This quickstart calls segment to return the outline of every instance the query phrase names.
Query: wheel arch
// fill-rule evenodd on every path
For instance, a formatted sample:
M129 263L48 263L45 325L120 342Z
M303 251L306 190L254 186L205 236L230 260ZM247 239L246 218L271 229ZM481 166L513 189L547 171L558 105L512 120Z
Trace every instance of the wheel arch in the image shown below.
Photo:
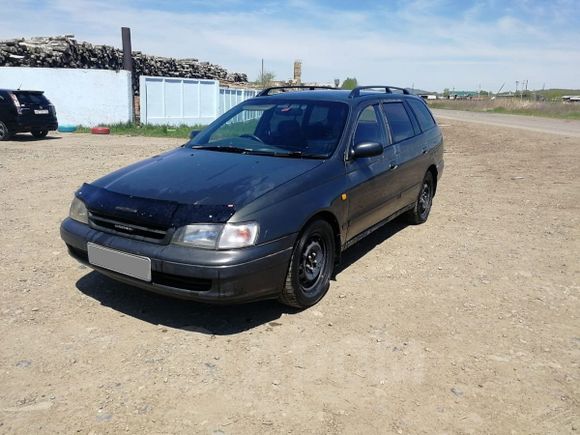
M334 234L335 244L335 263L338 263L340 260L342 242L339 222L336 216L330 211L326 210L322 210L317 212L308 219L303 225L300 231L300 235L313 221L320 220L326 221L330 225L332 229Z
M438 171L435 165L433 164L426 170L429 172L431 172L433 179L433 184L434 182L433 189L433 196L435 196L437 190L438 172Z

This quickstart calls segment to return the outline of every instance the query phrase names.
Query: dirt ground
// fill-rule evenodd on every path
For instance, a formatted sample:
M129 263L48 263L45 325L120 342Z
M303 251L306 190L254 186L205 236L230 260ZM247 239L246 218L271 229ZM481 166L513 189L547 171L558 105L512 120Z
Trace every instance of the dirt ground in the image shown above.
M327 296L313 308L297 313L272 301L232 307L214 307L160 297L107 279L70 259L59 237L59 223L67 214L73 191L84 181L90 181L114 169L179 144L180 140L52 134L48 140L34 141L23 135L16 141L0 143L0 365L0 434L66 433L217 434L258 433L497 433L546 434L580 433L580 306L579 299L580 217L580 139L442 119L446 143L446 168L428 223L413 227L396 220L349 250Z

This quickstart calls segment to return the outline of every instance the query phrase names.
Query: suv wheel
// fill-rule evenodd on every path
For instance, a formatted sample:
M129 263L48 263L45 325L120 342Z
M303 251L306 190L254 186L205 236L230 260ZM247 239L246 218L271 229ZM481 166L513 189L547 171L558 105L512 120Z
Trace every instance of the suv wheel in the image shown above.
M0 141L2 141L9 140L12 136L12 134L6 125L1 121L0 122Z
M34 130L30 133L36 138L43 138L47 136L48 132L48 130Z
M287 305L300 308L307 308L317 303L326 293L330 285L330 279L333 271L335 258L335 242L333 230L327 222L322 220L316 220L307 226L300 236L294 248L292 255L284 288L280 297L280 301Z
M431 209L434 192L434 182L432 174L429 170L425 175L422 183L420 192L416 202L414 208L409 211L407 215L409 222L413 224L423 224L427 219Z

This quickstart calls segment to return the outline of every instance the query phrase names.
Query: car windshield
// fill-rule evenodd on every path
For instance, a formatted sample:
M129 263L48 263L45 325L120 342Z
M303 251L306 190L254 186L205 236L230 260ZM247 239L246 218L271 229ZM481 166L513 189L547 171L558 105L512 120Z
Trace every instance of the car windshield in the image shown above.
M338 102L316 101L305 101L273 99L265 103L250 100L237 106L218 119L190 141L187 146L196 149L209 149L217 151L270 155L282 157L327 158L333 153L341 137L348 112L348 105Z

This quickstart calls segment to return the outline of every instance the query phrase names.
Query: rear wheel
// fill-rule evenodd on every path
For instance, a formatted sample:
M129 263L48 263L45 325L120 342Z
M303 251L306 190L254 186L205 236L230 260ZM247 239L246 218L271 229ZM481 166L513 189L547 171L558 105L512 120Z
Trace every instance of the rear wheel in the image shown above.
M429 170L424 177L418 197L413 209L411 209L407 214L409 222L413 224L420 224L425 222L429 215L431 209L434 192L434 182L432 173Z
M12 137L12 133L5 124L1 121L0 122L0 141L4 141L8 140Z
M300 308L307 308L317 303L326 293L330 285L330 279L334 268L335 252L335 240L332 228L326 221L316 220L307 226L303 231L294 247L284 288L280 297L280 301L287 305Z
M31 134L36 138L43 138L47 136L48 132L48 130L32 130Z

